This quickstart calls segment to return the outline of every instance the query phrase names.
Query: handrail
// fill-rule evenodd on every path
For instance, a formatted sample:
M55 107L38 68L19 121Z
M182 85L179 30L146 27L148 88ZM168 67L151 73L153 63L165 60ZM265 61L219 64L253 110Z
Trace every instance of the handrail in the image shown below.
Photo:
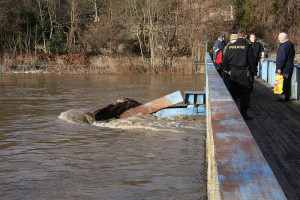
M275 82L276 68L276 61L272 59L265 59L265 61L264 62L260 61L258 67L258 76L264 80L272 86L274 86ZM300 64L294 64L294 71L291 80L291 97L292 99L296 99L300 101Z
M207 172L208 180L207 187L209 199L252 199L286 199L284 194L268 163L264 158L259 148L241 115L235 103L215 68L208 53L206 54L206 83L207 137L206 147L207 153Z

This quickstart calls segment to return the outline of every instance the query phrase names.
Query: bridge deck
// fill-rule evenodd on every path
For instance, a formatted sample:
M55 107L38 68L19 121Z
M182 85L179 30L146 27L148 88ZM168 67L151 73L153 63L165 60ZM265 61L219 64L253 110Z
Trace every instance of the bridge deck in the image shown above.
M254 86L254 91L251 100L249 114L255 117L252 121L246 121L247 125L265 157L285 194L288 199L300 199L300 101L280 102L275 101L278 97L274 94L271 86L261 79L256 79Z

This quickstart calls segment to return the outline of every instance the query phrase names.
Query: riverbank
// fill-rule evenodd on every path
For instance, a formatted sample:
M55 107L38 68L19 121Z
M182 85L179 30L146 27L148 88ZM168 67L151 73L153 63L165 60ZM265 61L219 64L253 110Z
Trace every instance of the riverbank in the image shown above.
M11 55L3 55L1 61L1 73L57 73L80 74L92 73L93 74L167 74L186 74L203 73L205 72L205 68L199 64L196 65L192 56L168 56L157 58L157 64L154 68L150 63L150 57L143 57L135 55L89 55L77 54L61 55L42 54L38 55L19 55L15 56Z

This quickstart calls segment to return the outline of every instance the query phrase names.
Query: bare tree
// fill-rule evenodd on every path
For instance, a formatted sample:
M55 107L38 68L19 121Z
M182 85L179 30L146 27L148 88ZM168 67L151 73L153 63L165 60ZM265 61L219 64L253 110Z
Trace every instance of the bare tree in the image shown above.
M70 23L69 32L67 38L68 47L71 48L72 48L73 44L75 44L76 40L75 34L77 27L76 21L77 23L78 21L78 13L77 11L79 2L77 1L79 0L67 0L67 1L69 5L69 11Z
M142 9L144 8L145 4L143 0L126 0L126 4L124 5L126 10L126 12L124 12L124 22L129 32L132 30L138 41L139 45L140 52L141 54L142 60L144 60L144 50L143 52L144 47L142 37L143 33L144 34L143 30L144 24L144 19L143 21L144 15Z

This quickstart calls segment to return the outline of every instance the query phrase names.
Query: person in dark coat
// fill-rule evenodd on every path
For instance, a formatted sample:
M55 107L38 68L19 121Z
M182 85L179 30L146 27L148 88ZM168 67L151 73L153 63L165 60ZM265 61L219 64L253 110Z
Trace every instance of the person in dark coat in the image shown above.
M258 64L260 60L260 56L262 58L262 62L264 62L265 56L265 54L264 49L262 44L256 40L256 35L252 33L249 38L250 40L249 44L250 44L253 51L253 56L254 56L257 63Z
M265 54L264 49L262 44L256 40L256 35L252 33L251 33L249 38L250 42L249 43L252 49L254 58L256 62L256 65L257 67L260 60L261 57L261 61L264 62L265 60ZM252 82L251 91L253 91L254 75L252 74L251 74L250 80L251 84Z
M240 107L240 111L242 115L245 120L249 120L254 119L246 113L249 107L250 99L251 88L250 77L250 73L254 74L254 78L258 77L257 76L257 66L255 65L255 61L253 56L253 52L249 44L246 40L247 36L247 32L245 28L238 29L238 37L239 37L235 43L229 45L223 57L223 66L227 72L229 71L231 82L231 94L234 99L241 96Z
M288 101L290 100L291 92L291 79L293 72L294 66L295 50L294 45L291 41L290 42L286 33L280 33L278 37L279 45L278 50L277 48L276 67L277 72L282 74L284 79L283 84L283 93L279 95L279 101Z
M222 76L222 72L223 68L222 67L222 63L217 64L216 62L217 54L222 52L221 51L224 49L225 44L224 43L225 38L225 34L220 34L220 35L214 44L213 49L213 61L215 66L217 70L220 75L221 76Z
M223 82L224 80L225 85L230 92L230 78L229 71L227 71L224 69L223 68L222 76ZM226 44L225 48L224 46L223 54L225 54L227 49L229 48L227 47L231 44L232 44L237 41L238 37L238 35L236 34L231 34L230 37L230 42Z

